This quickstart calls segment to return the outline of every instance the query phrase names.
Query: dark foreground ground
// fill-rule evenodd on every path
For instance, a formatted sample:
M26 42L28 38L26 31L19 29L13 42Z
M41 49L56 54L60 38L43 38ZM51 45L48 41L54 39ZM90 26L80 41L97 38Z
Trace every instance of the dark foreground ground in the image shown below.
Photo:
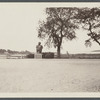
M99 59L0 59L0 92L3 93L25 93L42 92L99 92L100 90L100 63Z

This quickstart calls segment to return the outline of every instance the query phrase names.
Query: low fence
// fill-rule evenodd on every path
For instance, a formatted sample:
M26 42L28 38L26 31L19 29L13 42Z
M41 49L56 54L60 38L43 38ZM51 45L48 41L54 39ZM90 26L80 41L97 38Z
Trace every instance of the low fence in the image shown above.
M22 59L26 58L26 55L19 55L15 54L17 55L0 55L0 59Z

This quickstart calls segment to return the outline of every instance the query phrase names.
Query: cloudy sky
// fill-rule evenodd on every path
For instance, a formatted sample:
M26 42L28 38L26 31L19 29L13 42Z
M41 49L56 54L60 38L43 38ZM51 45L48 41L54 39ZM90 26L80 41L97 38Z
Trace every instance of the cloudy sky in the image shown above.
M44 43L44 42L37 38L38 33L37 29L39 24L38 25L39 20L44 20L45 18L45 8L48 7L84 7L99 7L99 4L93 3L94 4L86 3L66 3L0 3L0 49L4 49L19 50L19 51L26 50L33 52L37 51L36 50L36 46L39 41L41 41L43 46L44 46ZM94 50L100 50L100 46L96 43L94 43L93 42L92 47L85 48L87 47L84 44L85 40L89 38L88 37L86 34L86 31L81 30L77 30L77 39L76 39L72 41L64 41L63 45L61 46L63 47L61 50L62 53L66 53L67 50L69 53L82 52L88 52ZM49 49L46 47L43 48L43 51L55 51L57 50L53 48Z

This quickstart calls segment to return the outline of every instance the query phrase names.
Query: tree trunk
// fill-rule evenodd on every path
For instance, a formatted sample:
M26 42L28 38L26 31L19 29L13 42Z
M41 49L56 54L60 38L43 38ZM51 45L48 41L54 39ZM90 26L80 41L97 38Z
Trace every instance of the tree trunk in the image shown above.
M58 46L57 49L57 57L60 58L61 57L60 52L60 46Z

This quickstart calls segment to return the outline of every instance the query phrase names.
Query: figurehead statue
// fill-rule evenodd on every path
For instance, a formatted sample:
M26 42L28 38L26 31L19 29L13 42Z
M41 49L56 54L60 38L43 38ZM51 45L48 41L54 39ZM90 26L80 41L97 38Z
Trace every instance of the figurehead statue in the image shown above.
M36 47L36 52L38 53L42 53L43 45L42 47L41 42L38 42L38 45Z

